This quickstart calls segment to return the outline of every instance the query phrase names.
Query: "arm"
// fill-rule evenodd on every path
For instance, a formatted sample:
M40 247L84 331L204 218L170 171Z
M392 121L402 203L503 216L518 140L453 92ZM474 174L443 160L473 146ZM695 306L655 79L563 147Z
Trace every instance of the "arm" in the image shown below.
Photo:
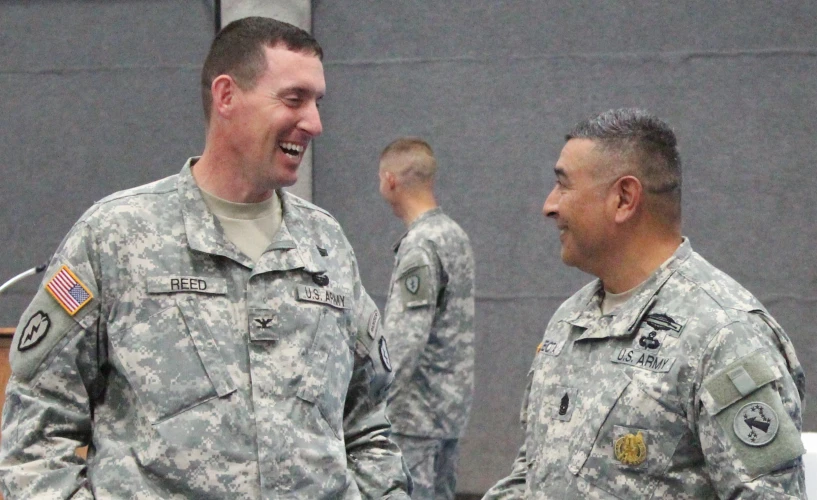
M399 449L390 439L391 425L385 415L386 397L393 378L387 347L380 331L380 321L377 307L368 295L362 290L356 317L356 328L355 369L351 380L344 410L344 430L349 470L356 482L363 498L407 499L410 491L410 479Z
M3 414L2 447L0 451L0 473L5 499L45 497L76 498L93 498L86 477L85 461L75 454L76 448L89 444L91 436L91 398L89 389L95 382L97 371L96 329L99 316L97 287L89 255L89 233L84 225L78 224L65 240L46 271L42 286L23 315L12 341L10 359L12 374L7 387ZM67 267L90 293L91 299L71 315L45 287L63 266Z
M389 343L391 358L395 373L395 391L406 386L414 373L429 337L436 310L437 298L442 288L438 259L429 251L420 247L414 247L404 254L399 262L395 280L389 293L384 327Z
M693 414L707 469L720 498L745 498L784 499L801 498L805 496L804 468L801 456L805 451L800 438L801 420L802 370L786 335L771 319L764 321L765 314L752 313L744 320L736 321L721 328L708 347L701 365L701 387L693 401L697 402Z

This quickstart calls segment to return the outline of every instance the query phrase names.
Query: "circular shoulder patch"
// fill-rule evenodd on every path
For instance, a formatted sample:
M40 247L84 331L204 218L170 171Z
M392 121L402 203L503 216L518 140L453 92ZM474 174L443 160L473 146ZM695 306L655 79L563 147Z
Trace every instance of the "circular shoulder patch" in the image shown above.
M779 420L777 414L767 403L756 401L743 405L735 416L733 426L736 436L747 445L756 447L763 446L771 442L775 437L777 433L779 425Z
M379 349L381 360L383 366L388 372L392 372L392 366L390 360L388 351L385 337L380 337L379 344Z

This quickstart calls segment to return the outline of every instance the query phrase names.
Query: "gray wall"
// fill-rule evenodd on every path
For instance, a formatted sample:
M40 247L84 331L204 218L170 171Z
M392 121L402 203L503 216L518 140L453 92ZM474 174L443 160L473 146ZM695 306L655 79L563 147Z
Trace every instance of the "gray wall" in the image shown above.
M744 284L766 304L792 337L810 381L805 430L816 431L817 345L813 342L817 280L814 245L817 240L817 179L812 175L817 124L817 3L797 2L510 1L482 0L369 1L313 1L313 32L324 47L328 93L322 108L325 132L315 148L314 200L338 216L357 251L366 285L382 304L392 262L390 246L403 229L377 193L377 154L392 138L404 134L422 135L431 142L440 159L439 197L442 205L471 235L477 261L477 395L472 422L464 444L459 489L480 492L508 472L522 437L518 429L518 413L527 371L547 320L558 305L591 278L560 263L557 233L541 214L541 205L553 182L552 170L568 128L581 118L610 107L643 106L665 118L677 131L685 164L684 194L685 232L700 253Z
M558 304L590 278L560 263L556 233L539 213L566 129L586 115L615 106L646 106L676 126L685 162L685 231L698 251L757 293L791 334L811 382L817 379L817 346L811 339L817 301L814 255L817 180L812 174L817 86L817 4L802 2L647 2L439 0L313 1L313 31L325 48L328 94L322 106L325 133L315 145L315 201L336 213L356 248L366 285L382 304L392 261L390 246L403 229L377 194L377 155L396 135L415 134L429 138L441 161L440 202L471 235L478 263L478 385L474 415L464 446L460 484L463 491L481 491L507 472L521 439L517 418L525 377L544 325ZM186 157L199 153L204 140L197 84L200 65L212 36L212 1L0 1L0 256L0 281L47 260L77 217L94 201L111 192L178 172ZM40 281L31 277L0 298L0 326L13 326ZM811 383L805 430L817 431L816 385Z
M212 1L109 0L93 1L20 0L0 2L0 227L0 282L48 260L73 223L93 202L113 192L177 173L187 158L200 153L203 147L204 123L198 84L200 69L214 31ZM39 276L19 283L0 296L0 326L14 326L40 282Z

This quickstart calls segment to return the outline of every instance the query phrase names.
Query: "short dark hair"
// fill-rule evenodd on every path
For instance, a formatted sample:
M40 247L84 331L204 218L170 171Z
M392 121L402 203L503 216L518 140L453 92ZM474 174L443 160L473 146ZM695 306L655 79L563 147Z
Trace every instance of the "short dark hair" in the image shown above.
M605 150L618 153L631 160L635 167L635 171L629 173L639 178L647 193L668 197L671 201L671 219L680 218L682 177L681 159L677 147L676 137L669 125L654 115L640 108L622 108L609 110L580 122L566 135L566 140L577 139L591 139Z
M389 170L393 171L401 180L407 186L419 184L426 184L434 180L437 169L437 162L432 148L426 141L418 137L408 136L396 139L386 146L380 155L381 165L384 159L398 158L398 162L392 162L389 166Z
M307 32L291 24L265 17L247 17L233 21L219 31L212 43L202 69L201 78L201 89L205 118L209 121L212 103L211 86L214 79L223 74L228 74L234 79L239 87L245 90L252 89L267 67L264 47L272 48L282 44L289 50L315 55L322 60L323 50L313 36Z

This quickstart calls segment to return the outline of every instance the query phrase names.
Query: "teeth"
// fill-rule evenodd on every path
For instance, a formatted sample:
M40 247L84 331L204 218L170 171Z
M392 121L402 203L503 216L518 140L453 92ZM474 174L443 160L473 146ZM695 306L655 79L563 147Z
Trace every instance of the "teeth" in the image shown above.
M286 154L292 156L296 156L301 154L304 150L304 146L298 144L287 142L283 142L279 144Z

